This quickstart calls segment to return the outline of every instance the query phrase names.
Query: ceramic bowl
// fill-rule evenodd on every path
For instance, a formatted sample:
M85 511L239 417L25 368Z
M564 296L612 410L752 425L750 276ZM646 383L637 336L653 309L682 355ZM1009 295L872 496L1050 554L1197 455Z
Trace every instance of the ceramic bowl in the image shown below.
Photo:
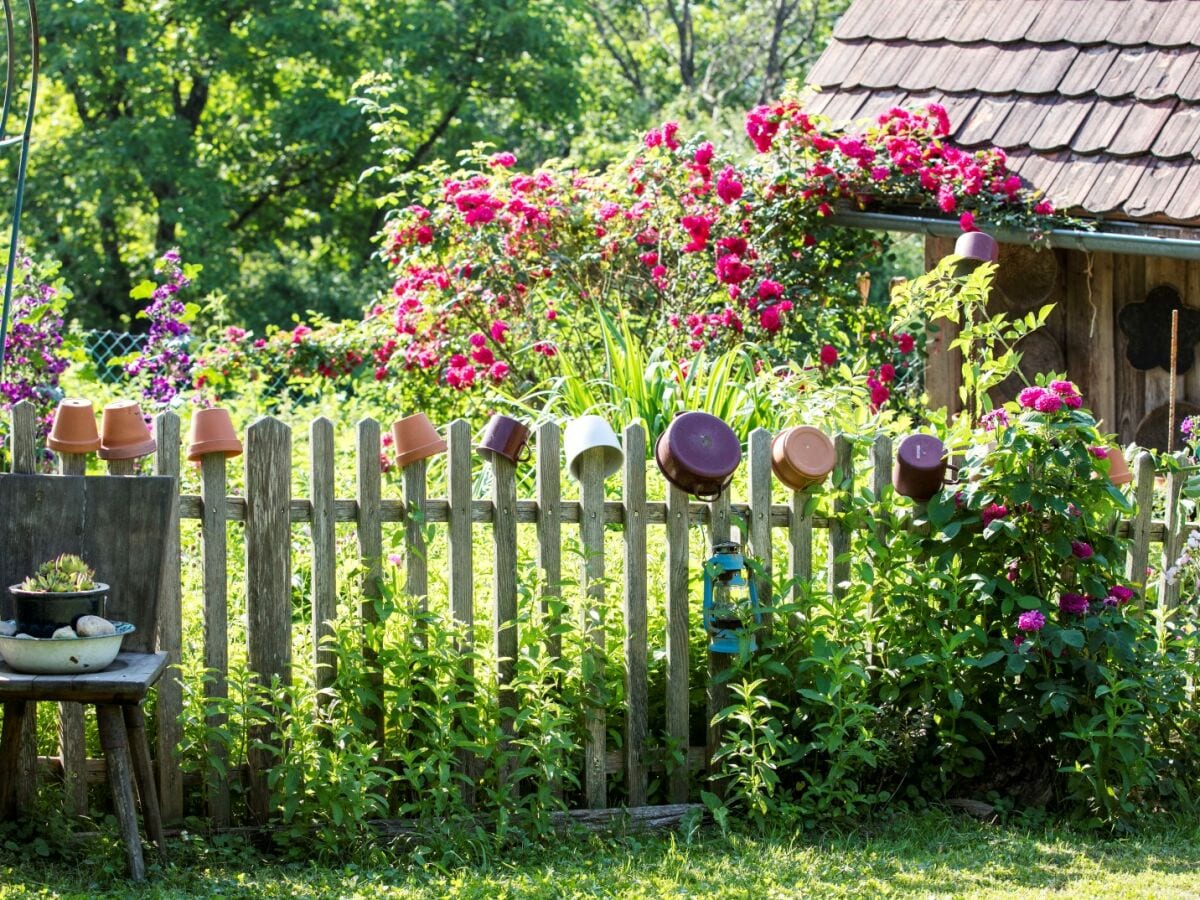
M116 629L116 634L66 640L23 638L0 635L0 656L9 667L15 671L30 674L78 674L102 671L112 663L119 652L124 636L135 632L133 624L122 622L112 622Z
M587 415L572 420L567 426L564 433L564 446L568 472L577 480L581 478L581 463L585 454L595 453L600 455L602 474L605 479L619 470L624 460L623 450L615 432L605 419L597 415Z

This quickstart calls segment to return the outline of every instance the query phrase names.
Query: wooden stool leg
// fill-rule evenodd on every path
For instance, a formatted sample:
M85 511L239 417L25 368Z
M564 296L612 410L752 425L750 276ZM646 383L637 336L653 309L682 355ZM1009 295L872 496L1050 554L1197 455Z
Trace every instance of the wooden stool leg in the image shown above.
M107 704L97 705L100 739L106 760L112 796L122 838L125 844L131 880L144 881L145 869L133 795L132 773L125 722L120 707Z
M0 821L11 819L16 811L16 783L19 777L18 769L21 752L21 739L27 704L23 701L8 701L3 704L4 716L2 730L0 734Z
M65 809L69 815L84 816L88 812L87 799L86 764L84 716L84 707L81 703L65 702L59 704L59 747L64 776L64 791Z
M161 811L145 728L145 720L142 707L133 705L124 705L123 711L142 812L149 837L157 846L161 860L165 847L165 837L163 831Z

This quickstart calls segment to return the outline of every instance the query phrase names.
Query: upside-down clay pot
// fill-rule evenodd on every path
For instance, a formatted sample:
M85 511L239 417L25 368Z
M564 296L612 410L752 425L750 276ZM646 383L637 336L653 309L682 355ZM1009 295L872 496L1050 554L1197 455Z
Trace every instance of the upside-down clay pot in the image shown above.
M93 405L90 400L74 398L65 398L60 403L56 411L51 431L47 440L47 445L51 450L61 453L84 454L100 450L101 441L97 428Z
M1109 469L1109 479L1115 486L1123 486L1132 482L1134 477L1123 452L1119 449L1108 449Z
M396 421L392 427L393 445L397 455L397 464L402 468L414 462L425 459L447 451L447 444L441 437L432 423L424 413L420 412Z
M905 438L898 447L893 472L893 485L897 493L920 502L928 501L943 485L946 467L945 448L940 440L930 435L914 434Z
M742 458L741 445L732 429L719 418L704 412L684 412L677 415L659 438L655 447L655 459L661 472L668 481L686 492L704 500L715 500L729 484Z
M189 444L187 458L191 461L199 461L203 456L216 453L222 454L227 458L239 455L243 452L242 444L236 433L228 409L219 407L197 410L191 421Z
M496 413L489 421L476 448L477 453L489 459L499 456L516 463L527 461L530 455L527 445L530 434L529 428L517 419Z
M824 481L830 475L835 463L835 450L831 439L817 428L802 425L785 430L776 436L772 444L772 468L779 481L793 490L800 491L806 490Z
M581 479L582 462L585 457L595 453L601 460L602 477L606 478L614 473L621 467L624 457L620 443L613 429L605 419L597 415L588 415L571 420L564 431L564 447L568 471L577 480Z
M157 445L147 427L138 403L130 400L120 400L105 406L102 414L100 458L107 460L137 458L154 452Z

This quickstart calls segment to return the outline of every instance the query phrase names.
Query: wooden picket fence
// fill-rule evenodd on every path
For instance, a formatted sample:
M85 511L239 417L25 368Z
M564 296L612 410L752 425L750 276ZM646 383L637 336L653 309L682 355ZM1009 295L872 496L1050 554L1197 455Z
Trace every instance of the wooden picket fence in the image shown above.
M200 494L179 496L179 518L200 521L202 546L204 666L218 676L205 686L211 696L225 696L228 667L227 523L244 522L248 666L258 677L289 679L292 644L292 528L307 524L311 539L312 652L316 662L332 663L321 643L335 614L338 591L335 524L354 523L363 570L363 614L371 617L382 579L384 523L403 523L406 590L416 598L429 591L424 525L430 523L448 530L447 584L451 614L469 630L474 624L477 594L484 593L490 607L501 707L510 707L518 644L518 523L535 525L538 561L548 593L562 583L564 531L576 527L583 558L583 595L598 622L606 604L605 530L614 525L623 533L622 652L606 653L604 628L592 624L586 636L599 664L623 664L626 699L623 750L609 754L604 706L588 704L583 788L589 809L606 807L608 776L623 773L629 807L646 804L649 765L662 749L648 746L647 569L648 529L660 526L665 547L665 735L677 747L689 747L689 619L699 605L689 594L690 527L704 525L712 542L729 538L737 520L749 553L761 561L769 579L773 569L772 530L786 531L788 577L798 583L812 580L814 528L828 530L828 589L837 593L850 574L850 537L842 499L828 516L813 515L808 492L789 492L788 503L774 503L769 433L759 428L748 438L747 502L732 502L728 494L702 504L667 484L665 503L647 501L646 431L636 422L623 429L625 459L620 499L607 499L600 464L584 458L577 500L564 500L559 427L549 422L536 430L536 497L518 499L516 466L503 458L476 462L469 423L458 419L448 427L447 498L427 498L426 463L417 461L404 469L402 498L383 498L379 422L367 417L356 424L356 497L336 498L334 422L318 417L309 427L309 497L293 497L292 430L282 422L266 416L245 431L244 495L228 496L226 459L217 453L202 460ZM1116 527L1132 541L1126 570L1131 581L1142 582L1154 543L1161 546L1161 570L1177 556L1182 542L1179 499L1182 476L1167 477L1166 521L1151 521L1155 474L1151 454L1141 451L1134 462L1136 515ZM157 690L157 760L165 819L182 818L184 785L177 754L183 698L179 680L168 676ZM86 810L86 781L103 779L103 765L84 758L82 713L67 703L60 712L60 757L41 763L64 774L68 808ZM159 647L179 663L183 630L178 527L168 540L175 576L160 602ZM38 466L33 407L24 402L13 408L11 440L13 472L33 472ZM180 419L167 411L155 417L154 475L180 475ZM878 497L891 480L891 441L880 435L871 446L866 486ZM477 525L491 528L494 579L490 585L475 585L472 534ZM228 781L211 776L205 785L211 824L225 827L231 818ZM833 483L845 486L855 477L852 441L838 435ZM249 760L250 803L264 812L266 757L254 753ZM669 772L666 793L672 804L688 800L688 770L677 766ZM490 498L473 498L473 462L491 467ZM707 746L687 748L690 767L703 766L720 736L709 724ZM724 688L709 680L708 721L725 703ZM60 456L63 474L83 473L83 457ZM133 461L113 461L109 474L134 474ZM1166 604L1177 603L1176 588L1161 582L1159 595ZM711 676L726 664L727 657L709 654ZM24 763L34 766L33 735L25 743ZM329 684L331 668L317 667L319 684ZM32 791L33 779L22 779L24 792Z

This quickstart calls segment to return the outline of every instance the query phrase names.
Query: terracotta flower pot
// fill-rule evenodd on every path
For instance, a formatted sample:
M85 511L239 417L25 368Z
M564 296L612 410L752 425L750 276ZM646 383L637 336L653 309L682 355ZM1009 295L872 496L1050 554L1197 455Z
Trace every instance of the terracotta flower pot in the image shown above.
M397 454L397 464L402 468L414 462L428 458L446 451L447 445L429 419L424 413L417 413L394 422L391 430L394 447Z
M803 491L824 481L832 471L835 461L835 451L832 441L819 429L809 426L797 426L786 430L777 435L772 444L772 468L779 481L793 490Z
M530 434L529 428L518 420L498 414L493 416L486 426L476 449L481 456L490 459L496 456L501 456L515 463L527 461L530 455L527 445Z
M945 447L936 437L923 434L913 434L905 438L898 447L893 473L893 485L897 493L921 502L928 501L943 485L946 470Z
M96 423L93 405L88 399L66 398L61 401L56 411L51 432L47 440L47 445L51 450L61 453L84 454L100 450L101 442Z
M1135 478L1121 449L1109 449L1108 454L1109 466L1109 479L1115 486L1123 486L1132 482Z
M192 417L187 458L191 461L198 461L205 455L216 453L222 454L227 458L242 454L243 447L236 433L228 409L219 407L198 410Z
M715 500L729 484L742 458L740 443L732 429L719 418L704 412L684 412L677 415L658 439L655 448L655 460L664 477L674 485L702 500Z
M104 408L102 416L100 458L105 459L125 459L141 457L154 452L157 446L147 427L138 403L130 400L121 400L108 405Z

